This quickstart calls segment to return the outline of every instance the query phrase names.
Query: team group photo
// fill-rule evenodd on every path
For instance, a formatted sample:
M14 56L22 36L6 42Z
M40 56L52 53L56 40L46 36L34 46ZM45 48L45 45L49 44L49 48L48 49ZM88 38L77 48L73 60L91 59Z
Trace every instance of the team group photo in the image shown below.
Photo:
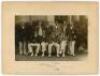
M37 61L41 60L50 61L48 60L54 61L69 60L69 61L73 60L78 61L76 60L81 60L81 58L83 58L87 56L88 52L88 17L85 15L16 15L15 18L15 60L18 61L33 61L37 60Z

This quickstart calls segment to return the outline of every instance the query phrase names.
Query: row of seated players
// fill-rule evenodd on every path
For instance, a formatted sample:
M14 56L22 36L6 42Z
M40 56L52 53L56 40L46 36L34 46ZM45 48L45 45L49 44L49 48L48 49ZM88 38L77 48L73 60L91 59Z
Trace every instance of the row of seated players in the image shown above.
M41 50L42 54L41 56L44 57L45 55L45 53L47 50L48 56L49 57L53 56L52 55L53 50L52 50L54 46L56 49L56 53L57 55L55 56L59 57L61 54L63 58L64 56L65 58L66 46L70 47L69 48L68 54L73 55L71 56L75 56L75 40L73 40L69 42L65 39L63 40L59 43L52 41L51 43L45 42L47 41L43 41L40 43L28 43L28 49L27 53L26 50L22 51L22 44L23 43L19 42L19 53L22 54L24 53L26 55L30 53L32 57L33 56L38 56L38 55ZM37 49L32 49L35 48ZM35 55L34 53L35 51Z

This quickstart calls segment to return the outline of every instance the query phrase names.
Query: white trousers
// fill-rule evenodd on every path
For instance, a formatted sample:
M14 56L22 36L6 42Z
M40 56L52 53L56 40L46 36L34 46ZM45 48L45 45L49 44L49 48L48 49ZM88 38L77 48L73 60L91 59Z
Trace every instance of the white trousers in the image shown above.
M62 54L62 57L65 57L65 54L67 42L64 40L60 43L60 54Z
M53 46L57 47L56 48L57 53L57 57L59 57L59 55L60 45L57 43L52 43L48 45L48 56L51 57L52 49Z
M26 55L26 42L21 42L20 40L19 45L19 54L22 55L22 54Z
M32 57L33 55L33 48L31 47L36 47L35 54L35 56L39 56L38 55L40 48L40 44L38 43L29 43L28 45L28 49L31 54Z
M48 43L43 42L41 43L42 49L42 58L45 54L45 50L46 52Z
M70 54L73 56L75 56L75 41L70 41Z

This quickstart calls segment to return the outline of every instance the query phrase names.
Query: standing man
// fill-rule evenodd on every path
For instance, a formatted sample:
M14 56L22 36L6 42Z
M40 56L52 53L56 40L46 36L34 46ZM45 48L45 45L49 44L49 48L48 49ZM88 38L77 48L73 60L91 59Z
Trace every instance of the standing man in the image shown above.
M70 39L71 37L70 42L70 54L73 56L75 56L75 46L76 40L75 42L76 37L74 28L75 27L71 26L71 35Z
M41 43L43 38L43 32L42 25L42 21L39 21L38 24L37 35L37 39L39 43Z
M66 30L66 35L68 39L68 54L73 55L71 56L75 56L75 42L76 36L75 32L74 27L72 24L68 23Z
M60 52L62 55L62 57L65 57L66 48L67 44L67 39L62 35L61 41L60 44Z
M19 54L22 55L22 54L26 55L26 28L25 23L20 23L18 27L18 34L17 32L18 36L17 34L18 38L17 36L18 40L19 50Z

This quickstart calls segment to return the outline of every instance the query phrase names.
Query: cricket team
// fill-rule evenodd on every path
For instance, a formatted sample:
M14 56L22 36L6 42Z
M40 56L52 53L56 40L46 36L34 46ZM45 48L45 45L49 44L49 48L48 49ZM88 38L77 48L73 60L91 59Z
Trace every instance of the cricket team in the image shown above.
M16 23L16 41L18 45L18 54L20 55L24 55L28 56L26 55L33 56L40 56L44 57L45 56L52 57L52 54L55 49L56 53L55 56L58 57L64 57L66 56L66 52L65 54L66 51L68 55L75 56L75 45L76 41L75 39L77 36L75 32L73 24L64 22L64 24L59 24L61 23L57 24L58 23L52 24L45 24L45 21L44 23L41 21L36 22L38 23L31 23L31 25L28 23L22 23L17 25ZM38 54L41 52L41 55ZM46 54L47 51L47 56ZM67 46L67 50L66 48Z

